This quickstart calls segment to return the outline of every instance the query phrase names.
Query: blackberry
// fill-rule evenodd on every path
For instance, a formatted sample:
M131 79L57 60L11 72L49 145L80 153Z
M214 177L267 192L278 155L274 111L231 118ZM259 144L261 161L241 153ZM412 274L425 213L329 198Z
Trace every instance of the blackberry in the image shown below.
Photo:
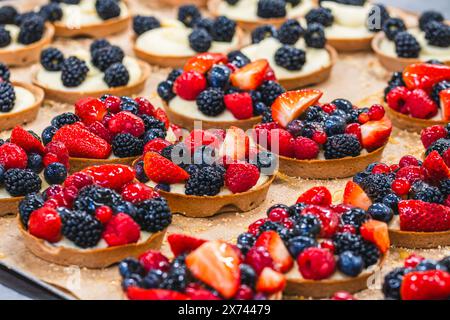
M39 16L34 16L24 20L20 25L20 31L18 37L18 42L22 44L27 45L34 43L40 40L44 33L45 29L44 20Z
M133 28L134 32L138 35L140 35L150 30L151 30L162 27L158 19L152 16L146 16L138 15L133 17Z
M57 162L54 162L47 166L44 170L44 177L47 182L49 185L56 184L62 184L65 180L67 177L67 171L66 167L62 164Z
M94 41L93 41L90 46L90 54L93 55L93 53L97 50L105 48L111 46L110 42L108 40L104 39L98 39Z
M84 61L81 60L74 56L71 56L63 61L61 65L61 72L62 70L61 79L64 86L69 87L76 87L80 85L86 78L89 69Z
M256 28L252 31L251 36L252 44L256 44L264 40L264 39L277 36L277 31L275 27L271 25L263 25Z
M199 52L207 52L210 48L212 44L213 39L212 37L206 30L202 29L194 29L188 37L190 46L194 51Z
M32 171L36 173L40 173L42 171L43 167L43 161L42 163L43 158L40 154L36 153L29 153L28 155L27 164L27 168L32 170Z
M255 288L257 277L257 275L255 271L250 265L243 263L239 265L241 278L241 283L248 286L253 289Z
M121 9L118 2L115 0L96 0L95 7L98 15L101 19L106 20L114 18L119 17L121 13Z
M201 18L201 14L198 8L194 5L184 5L179 7L178 14L178 20L182 22L185 26L190 28L194 26L196 21L200 18Z
M364 264L366 268L373 265L377 263L381 255L380 251L376 245L374 243L364 240L363 243L362 250L358 254L363 258Z
M80 121L80 118L75 114L71 112L67 112L54 117L51 121L51 125L57 128L58 129L64 126L65 125L73 124L74 123Z
M159 83L157 88L157 92L160 98L165 101L168 102L175 97L175 93L173 91L173 82L169 80L167 80Z
M450 26L440 22L432 21L427 24L425 30L425 38L430 45L445 48L450 46Z
M286 10L286 2L283 0L259 0L257 6L257 16L263 18L280 18L285 17L287 13Z
M161 288L169 290L173 290L181 292L184 291L187 285L188 275L187 266L182 266L184 267L178 268L172 267L164 278L161 284Z
M371 199L374 202L381 202L384 197L392 192L391 190L392 178L384 174L371 174L362 179L360 185Z
M289 216L293 217L300 216L302 211L306 208L306 204L300 202L288 207L288 212Z
M450 179L447 179L440 181L440 184L439 189L444 196L444 197L448 197L446 196L450 195Z
M406 58L417 58L421 50L421 46L414 36L407 32L403 31L398 33L395 38L396 53L399 57Z
M107 188L100 187L95 185L90 185L92 186L87 186L81 189L74 202L73 206L74 210L82 211L93 215L97 207L104 205L114 207L124 202L123 201L119 194L112 190Z
M169 74L167 78L167 80L172 82L172 83L183 73L183 69L173 69Z
M5 29L6 28L2 25L0 25L0 48L3 48L7 46L11 43L12 39L9 31Z
M383 30L386 36L389 40L394 41L395 38L397 34L401 32L406 31L406 26L403 20L399 18L389 18L383 25Z
M194 22L194 28L203 29L207 31L208 33L212 34L213 30L214 21L212 19L208 18L200 18Z
M112 45L110 46L104 47L100 49L94 50L92 53L92 64L103 72L112 65L116 63L122 63L125 55L122 49L117 46Z
M4 175L4 182L6 191L13 197L24 196L30 193L35 193L40 191L42 183L41 180L37 174L31 170L27 169L18 169L14 168L6 171Z
M360 143L358 139L354 135L346 134L340 134L329 137L325 145L324 146L325 152L324 154L326 159L337 159L347 157L355 157L361 154L360 153L362 148Z
M374 4L369 12L367 19L367 27L370 32L377 32L381 31L384 24L390 17L389 13L385 6L381 4Z
M266 231L274 231L278 233L280 233L284 228L284 226L280 223L275 222L268 220L267 219L259 228L259 232L262 233Z
M0 112L8 112L12 110L14 106L16 100L16 96L14 88L11 83L7 82L0 82Z
M112 141L112 148L114 155L120 158L131 157L137 156L142 154L144 145L142 140L128 133L122 133L124 134L119 134L114 137Z
M24 227L27 228L28 224L29 218L32 212L42 207L43 206L45 201L40 193L30 193L26 195L24 199L20 201L19 206L18 208L21 221Z
M304 35L305 31L297 20L293 19L288 20L282 24L277 33L277 37L280 42L287 45L293 45Z
M261 102L255 102L253 106L253 114L256 116L260 116L265 113L268 112L270 112L269 108L265 103Z
M269 123L274 121L272 117L272 115L270 111L266 112L265 111L262 115L262 123Z
M310 214L300 214L292 216L294 220L294 227L293 229L295 234L305 236L311 237L315 237L319 235L320 231L321 231L322 225L319 218L314 215ZM303 207L304 206L300 206L295 208L296 212ZM291 211L293 210L295 209L291 209Z
M312 23L316 23L320 24L325 27L328 27L332 25L334 21L334 18L332 13L330 9L322 7L318 7L311 10L307 13L305 17L308 25Z
M422 181L416 181L411 187L409 195L411 199L423 201L433 203L443 203L444 199L444 196L438 188L430 185Z
M224 94L223 89L210 87L203 91L199 94L196 100L197 105L200 111L204 114L208 116L216 116L220 114L225 110L224 98Z
M62 9L61 8L58 3L49 3L49 4L42 6L39 11L39 15L41 15L42 16L44 20L52 22L58 21L62 19L63 13Z
M322 25L316 23L312 23L308 25L308 26L304 36L305 41L308 47L316 48L321 49L325 47L326 41L324 29Z
M428 148L426 151L425 155L428 156L432 151L436 151L442 156L445 151L450 148L450 139L441 138L436 141L430 146Z
M58 128L57 128L53 126L48 126L43 130L41 135L42 141L44 145L48 144L52 139Z
M137 207L136 222L141 226L142 230L153 233L161 231L167 227L171 223L172 219L172 215L166 200L159 197L160 198L155 198L141 202Z
M261 99L263 103L267 106L271 106L273 103L278 97L280 95L285 92L285 90L280 84L275 81L269 80L270 81L265 81L258 89L258 90L261 94Z
M51 71L60 71L61 69L61 64L62 64L64 60L64 56L62 52L56 48L50 47L51 48L44 49L41 53L40 57L40 61L42 65L46 70Z
M238 236L237 241L237 247L241 250L244 255L252 248L256 240L255 236L253 234L246 232L248 233L243 233Z
M359 229L364 222L370 219L370 217L368 213L364 210L359 208L353 208L346 212L345 212L341 215L341 219L342 223L347 225L351 225L358 229Z
M324 112L322 108L319 106L311 106L305 111L304 116L304 120L307 122L318 122L320 123L325 121L328 116L328 114Z
M401 298L400 294L400 290L403 278L407 274L413 270L409 268L399 267L401 268L396 268L388 273L384 278L383 286L382 287L382 291L385 297L389 299L400 300Z
M133 98L125 96L122 96L121 99L120 110L123 111L127 111L132 113L136 115L139 113L139 105Z
M278 49L275 53L275 61L277 65L291 71L296 71L301 70L306 61L306 53L302 50L292 46L287 45L283 45L282 47Z
M450 82L449 80L446 80L439 82L432 87L432 89L431 96L434 102L439 106L440 106L440 100L439 93L444 90L450 89Z
M151 116L144 114L142 115L140 115L140 117L143 121L145 126L145 129L146 131L152 129L159 129L165 131L166 131L165 124L161 121Z
M340 254L346 251L350 251L362 257L366 268L372 265L377 262L380 256L380 253L377 247L373 244L363 239L360 235L348 233L339 233L335 234L333 238L333 242L335 246L335 254L339 255Z
M121 63L115 63L111 65L105 70L104 76L103 78L106 84L110 87L117 87L126 86L128 83L130 79L130 75L126 67Z
M103 230L103 226L101 222L91 215L85 212L81 211L71 211L66 209L60 211L59 210L62 222L62 234L76 245L82 248L87 248L96 246L101 239Z
M419 26L422 31L424 31L426 30L426 26L431 22L442 22L445 20L444 19L443 15L439 12L431 10L427 11L424 11L421 15L419 19Z
M0 24L13 24L15 23L15 19L18 14L17 10L14 7L6 5L7 6L2 6L0 9Z
M236 51L232 51L227 54L228 62L232 64L238 68L240 68L250 63L251 61L247 56L240 51L238 50L234 50Z
M214 41L223 42L230 42L232 41L235 34L236 28L236 22L235 22L224 16L219 16L214 22L212 27L212 31L211 35L212 35Z
M186 182L185 189L186 187L185 193L186 195L209 196L213 196L218 194L224 185L224 180L223 175L219 172L212 166L205 166L198 171L194 173L190 176Z
M166 136L166 131L165 131L158 129L150 129L145 132L142 138L144 145L150 141L155 139L158 138L164 139Z
M9 82L10 80L10 71L7 65L4 64L0 62L0 79L4 81Z

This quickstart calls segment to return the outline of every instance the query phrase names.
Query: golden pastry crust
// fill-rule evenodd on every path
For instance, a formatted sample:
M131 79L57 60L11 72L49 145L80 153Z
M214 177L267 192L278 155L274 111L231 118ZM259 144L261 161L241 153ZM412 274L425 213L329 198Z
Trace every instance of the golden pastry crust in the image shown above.
M389 235L392 245L399 247L410 248L414 249L419 248L427 249L432 248L436 248L442 246L450 246L450 230L446 231L438 232L419 232L403 231L399 230L389 229Z

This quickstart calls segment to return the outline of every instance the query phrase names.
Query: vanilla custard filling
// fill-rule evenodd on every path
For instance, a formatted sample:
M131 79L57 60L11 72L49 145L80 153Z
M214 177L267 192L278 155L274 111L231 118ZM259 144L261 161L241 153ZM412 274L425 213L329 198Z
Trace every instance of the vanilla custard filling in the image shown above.
M20 30L20 28L18 26L10 24L5 24L7 25L4 25L6 30L9 31L11 37L11 41L10 44L4 47L1 47L0 50L12 50L19 49L25 47L25 45L18 42L18 37Z
M272 37L269 37L256 44L251 45L242 49L242 52L253 61L260 59L267 59L271 67L274 71L277 79L291 79L307 75L331 65L331 59L330 55L326 49L319 49L307 47L303 39L300 39L295 45L296 48L304 50L306 53L306 61L301 70L295 71L291 71L277 65L275 61L275 54L277 50L283 46L278 40Z
M180 57L191 56L199 54L190 47L190 46L188 37L193 30L176 20L163 20L161 23L161 27L150 30L139 36L136 41L136 48L154 55L170 57ZM213 41L208 52L224 53L232 50L238 47L239 42L239 38L236 32L231 42L223 42Z
M230 5L225 1L221 1L217 9L218 14L225 16L233 20L237 20L254 22L266 18L262 18L257 15L257 5L259 0L240 0L234 5ZM314 1L312 0L302 0L301 3L296 6L292 7L292 5L288 3L286 7L287 16L283 18L293 18L305 15L309 11L315 6Z
M70 4L60 3L60 6L63 12L63 16L61 20L57 22L64 24L67 27L75 29L85 25L96 24L100 24L108 20L101 19L96 10L95 5L96 0L81 0L79 4L75 5ZM120 0L119 5L121 10L120 17L125 17L129 15L128 9L124 2Z

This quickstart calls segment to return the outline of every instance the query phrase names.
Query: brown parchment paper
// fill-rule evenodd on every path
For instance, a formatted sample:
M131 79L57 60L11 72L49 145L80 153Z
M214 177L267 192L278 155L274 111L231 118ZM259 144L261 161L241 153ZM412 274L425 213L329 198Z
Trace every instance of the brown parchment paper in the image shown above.
M63 267L48 263L36 257L26 249L16 226L14 217L0 218L0 259L4 263L34 276L69 293L77 299L123 299L117 267L98 270L74 267ZM238 234L244 231L251 222L264 216L267 208L276 203L293 204L299 195L310 187L324 185L332 191L334 201L338 202L342 199L343 189L348 179L320 181L296 179L279 176L269 191L266 201L258 208L248 213L227 213L212 218L196 219L175 215L167 234L180 232L208 239L223 239L229 241L235 241ZM390 74L379 65L375 56L370 53L357 53L349 55L341 54L332 72L331 78L317 87L325 93L322 101L329 101L335 98L347 98L355 103L383 89ZM383 156L383 161L390 163L398 161L402 155L409 154L420 157L423 151L418 135L395 129ZM413 250L395 249L390 251L385 267L371 279L370 288L355 295L361 299L379 299L383 297L379 289L382 282L382 274L401 264L403 259ZM39 133L49 123L51 118L60 113L73 110L73 106L46 101L35 121L25 126L28 129L32 129ZM156 0L128 0L133 13L152 14L159 16L175 16L174 8L161 7ZM170 70L152 67L152 73L144 91L140 94L147 97L157 106L162 106L155 92L157 83L165 78ZM92 40L84 39L55 39L54 44L68 54L80 47L88 48ZM132 30L108 38L112 43L120 45L129 55L133 55L131 44ZM11 3L22 11L28 10L47 1L43 0L17 0L15 1L2 1L1 5ZM437 259L450 254L450 247L428 250L416 250L414 251L429 258ZM13 80L31 82L31 71L33 67L11 69ZM164 242L162 250L169 255L168 244ZM9 137L10 132L0 132L0 138ZM303 299L308 297L295 297Z

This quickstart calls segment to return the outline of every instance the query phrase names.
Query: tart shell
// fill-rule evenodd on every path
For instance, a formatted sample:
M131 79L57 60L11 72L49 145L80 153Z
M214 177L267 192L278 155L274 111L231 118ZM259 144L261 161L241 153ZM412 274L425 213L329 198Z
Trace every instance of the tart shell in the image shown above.
M43 37L38 41L29 45L16 49L0 49L0 61L4 63L9 66L19 67L28 65L39 61L41 52L43 48L51 43L53 38L55 34L55 29L53 25L49 23L45 23L45 31Z
M97 165L114 164L120 164L127 165L131 166L137 157L116 158L108 159L97 159L83 158L69 157L70 172L71 174L82 170L88 167Z
M32 82L37 86L41 87L45 92L45 99L52 100L70 104L73 104L80 99L87 96L94 97L100 97L105 94L109 94L117 96L131 96L139 93L143 91L145 84L147 80L150 75L150 66L142 61L138 60L139 66L142 72L140 79L135 83L131 85L92 91L79 91L61 90L48 87L38 82L37 78L37 74L38 70L34 70L32 76Z
M60 22L54 22L55 31L55 35L59 37L82 37L101 38L124 31L128 28L131 20L131 15L127 15L129 16L115 18L103 21L102 23L99 23L84 25L77 28L71 28Z
M12 214L14 215L18 213L18 208L20 201L25 198L23 197L10 197L6 198L1 198L0 201L0 217Z
M416 249L414 248L424 248L422 249L434 248L442 246L450 246L450 230L446 231L438 232L414 232L397 230L389 229L389 236L392 245L400 247Z
M350 39L346 38L327 38L327 44L335 48L339 52L348 52L367 51L371 51L371 45L374 36L359 38Z
M41 88L25 83L12 81L14 82L11 82L13 86L21 87L27 90L32 93L36 101L30 106L25 109L15 113L13 108L10 112L0 113L0 130L6 130L10 129L19 124L27 123L33 121L36 117L43 102L44 98L44 92Z

